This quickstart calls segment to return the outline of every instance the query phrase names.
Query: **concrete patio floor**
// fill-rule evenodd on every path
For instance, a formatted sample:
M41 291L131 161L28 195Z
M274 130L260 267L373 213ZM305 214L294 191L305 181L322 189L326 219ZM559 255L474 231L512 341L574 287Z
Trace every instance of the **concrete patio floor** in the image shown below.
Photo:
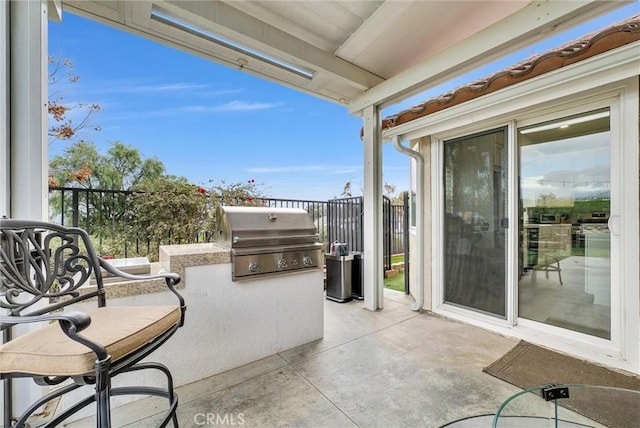
M178 417L180 426L315 427L438 427L463 418L494 413L502 401L521 390L484 373L482 369L511 349L518 341L474 327L429 314L421 314L410 310L411 298L393 290L385 290L385 309L375 312L364 309L361 300L342 304L330 301L325 301L325 337L321 340L286 351L236 369L177 388L179 398ZM150 398L114 409L112 416L115 426L138 427L157 426L158 413L163 411L165 402ZM491 417L469 420L456 426L491 426ZM87 419L67 425L71 427L92 426L94 422Z

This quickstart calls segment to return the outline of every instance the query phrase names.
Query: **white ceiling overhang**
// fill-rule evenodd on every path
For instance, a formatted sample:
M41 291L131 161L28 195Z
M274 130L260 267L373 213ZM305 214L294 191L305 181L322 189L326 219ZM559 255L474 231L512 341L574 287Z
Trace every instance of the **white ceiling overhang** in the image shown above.
M459 1L338 0L334 1L232 1L62 0L63 9L140 35L346 106L353 115L372 105L385 106L508 54L545 37L630 2L626 1L528 1L524 0L498 1L475 0Z

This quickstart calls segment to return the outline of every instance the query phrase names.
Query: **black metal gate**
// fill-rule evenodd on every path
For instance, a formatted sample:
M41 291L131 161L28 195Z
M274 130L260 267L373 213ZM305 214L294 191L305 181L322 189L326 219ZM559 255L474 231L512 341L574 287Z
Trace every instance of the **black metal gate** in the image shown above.
M328 247L333 242L342 242L347 243L350 251L362 252L364 250L363 245L363 197L352 197L348 198L334 199L328 201L327 206L327 215Z
M383 254L384 270L386 271L392 269L393 241L394 230L393 219L393 208L391 204L391 200L387 197L383 195Z
M347 243L350 251L363 252L363 197L351 197L349 198L333 199L328 201L327 208L328 252L331 242L340 242ZM405 224L404 207L392 205L391 201L386 195L383 199L383 261L385 270L390 270L392 266L392 255L404 253L404 234Z

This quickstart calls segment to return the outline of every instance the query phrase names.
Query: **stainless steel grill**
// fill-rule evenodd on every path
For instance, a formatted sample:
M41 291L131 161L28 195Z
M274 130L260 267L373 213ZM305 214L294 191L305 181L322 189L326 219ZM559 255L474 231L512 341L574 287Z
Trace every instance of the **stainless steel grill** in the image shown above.
M304 209L290 208L243 207L221 207L219 214L219 228L216 239L218 243L231 249L232 280L236 281L283 274L321 268L323 263L321 250L322 246L316 228L310 215Z

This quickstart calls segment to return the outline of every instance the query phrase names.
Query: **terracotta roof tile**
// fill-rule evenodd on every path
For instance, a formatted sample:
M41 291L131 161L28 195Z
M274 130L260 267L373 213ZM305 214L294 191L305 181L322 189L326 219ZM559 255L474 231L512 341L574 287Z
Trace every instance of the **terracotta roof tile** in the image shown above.
M633 42L640 40L640 15L635 15L619 23L614 24L602 30L587 35L559 47L531 57L517 64L433 98L393 115L386 117L382 122L382 130L394 127L496 91L546 73L586 59Z

